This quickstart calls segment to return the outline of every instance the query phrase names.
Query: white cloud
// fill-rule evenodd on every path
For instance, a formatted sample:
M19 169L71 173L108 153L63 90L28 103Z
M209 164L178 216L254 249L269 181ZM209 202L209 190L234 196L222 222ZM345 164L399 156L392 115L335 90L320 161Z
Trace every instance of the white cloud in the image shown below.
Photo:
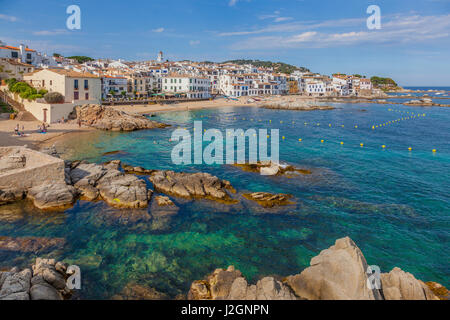
M69 32L65 29L56 29L54 30L46 30L36 31L32 32L33 35L40 36L52 36L64 34L68 33Z
M390 44L417 43L429 40L438 39L449 37L450 29L450 14L446 15L432 16L394 16L382 24L382 30L369 30L360 24L358 29L352 31L342 32L332 32L310 30L299 33L291 31L293 30L305 28L305 25L293 24L284 24L277 27L271 26L264 29L264 31L260 30L251 31L246 34L254 34L273 33L270 35L251 37L242 41L237 42L232 45L232 49L237 50L271 49L288 48L317 48L347 46L378 44ZM315 29L323 27L328 27L334 25L330 20L309 25ZM352 21L334 21L339 25L346 25ZM243 30L240 34L234 33L231 35L245 35ZM273 35L278 32L283 32L283 35ZM288 33L286 30L292 30ZM283 28L285 32L281 31Z
M301 42L312 41L317 34L317 32L313 31L315 32L305 32L301 34L297 35L294 36L287 40L287 42L296 42L294 43Z
M294 19L291 17L278 17L273 21L278 22L280 22L292 20Z
M190 46L195 46L200 44L200 41L198 40L193 40L189 41L189 43Z
M160 33L164 32L165 28L161 27L160 28L154 29L151 31L156 33Z
M0 14L0 19L3 20L9 21L12 22L16 22L18 19L17 18L13 16L9 16L4 14Z
M239 1L237 0L230 0L229 2L229 6L233 6Z
M366 18L357 18L353 19L348 19L332 20L317 22L319 21L312 21L290 22L282 24L269 25L265 27L260 28L256 28L252 30L248 30L233 32L234 31L226 32L222 32L217 35L222 36L239 36L255 34L274 33L279 32L283 33L290 32L296 32L304 30L321 28L332 27L345 27L358 26L365 25Z

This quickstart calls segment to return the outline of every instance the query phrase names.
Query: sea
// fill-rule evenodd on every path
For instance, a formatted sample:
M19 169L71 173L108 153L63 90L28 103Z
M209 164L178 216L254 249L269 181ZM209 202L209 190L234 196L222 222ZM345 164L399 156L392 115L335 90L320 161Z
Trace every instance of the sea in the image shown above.
M126 133L98 132L77 136L57 146L67 160L86 160L98 163L118 159L127 164L152 169L210 173L222 179L229 180L238 192L232 196L240 201L232 206L204 199L191 201L170 197L179 209L176 215L152 215L153 206L139 210L122 210L112 208L102 201L90 202L79 200L72 208L59 212L42 212L25 202L0 207L0 237L40 237L65 239L65 246L50 251L32 252L0 250L0 268L28 266L37 256L54 258L81 267L82 286L76 296L82 299L111 299L131 283L153 288L173 298L180 294L186 294L193 280L202 279L216 269L233 265L252 283L267 275L286 276L299 273L309 265L311 259L339 239L348 235L362 251L369 265L378 265L383 273L398 267L424 281L436 281L448 287L450 283L449 259L450 251L450 115L448 108L359 103L355 104L333 104L334 110L299 111L271 110L252 107L227 107L212 109L159 113L150 119L170 124L169 128ZM226 129L279 129L279 159L283 163L310 170L311 174L292 177L264 176L227 164L174 165L170 154L177 143L170 138L175 129L184 128L193 134L194 121L202 121L203 129L216 129L224 133ZM283 207L266 209L243 198L241 194L258 191L291 194L293 204ZM148 177L141 176L150 185ZM450 88L444 89L448 97Z

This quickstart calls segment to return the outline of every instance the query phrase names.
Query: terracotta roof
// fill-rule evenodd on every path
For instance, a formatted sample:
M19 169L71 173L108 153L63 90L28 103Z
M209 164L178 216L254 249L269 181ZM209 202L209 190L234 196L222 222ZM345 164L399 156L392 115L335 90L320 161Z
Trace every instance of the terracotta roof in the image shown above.
M17 51L21 49L16 47L6 45L4 46L0 46L0 49L14 50L18 50ZM35 52L36 51L28 48L25 48L25 51L31 52Z
M87 73L85 72L83 73L70 70L62 69L48 68L50 69L45 69L47 70L58 74L63 75L67 77L74 78L99 78L99 77L93 74Z
M0 63L1 61L5 61L12 65L17 65L27 67L33 67L33 65L25 63L20 62L14 59L0 59Z

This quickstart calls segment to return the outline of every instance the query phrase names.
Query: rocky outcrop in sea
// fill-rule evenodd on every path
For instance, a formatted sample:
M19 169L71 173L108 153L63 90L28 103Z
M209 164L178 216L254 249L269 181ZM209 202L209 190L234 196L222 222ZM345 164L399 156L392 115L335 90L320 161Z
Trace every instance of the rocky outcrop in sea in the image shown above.
M370 289L368 283L368 265L362 252L349 237L336 240L333 246L324 250L317 256L311 259L310 266L298 274L278 279L274 277L264 277L255 284L250 286L239 270L235 270L231 265L228 269L218 269L204 279L193 282L188 293L188 299L197 300L280 300L295 300L299 299L306 300L435 300L444 299L449 297L447 289L439 284L433 282L425 283L417 279L411 274L404 271L399 268L395 268L388 273L381 273L380 277L381 283L380 289Z
M82 124L88 126L103 130L118 131L132 131L144 129L164 128L170 126L169 125L149 120L147 117L137 114L133 114L117 110L112 107L93 104L89 104L81 106L77 106L70 118L74 118Z
M55 261L54 259L45 259L37 258L31 268L27 268L21 271L16 268L14 268L9 271L0 272L0 300L60 300L69 299L72 294L71 290L67 288L66 282L68 278L67 269L68 265L64 263Z
M335 109L334 107L325 105L317 102L313 100L299 100L295 101L280 101L264 102L259 104L259 107L266 109L274 109L287 110L302 111L325 110L331 110Z
M64 161L49 155L32 151L37 159L30 158L26 160L24 169L20 168L6 166L0 177L4 175L8 176L12 174L23 175L23 179L29 179L30 175L29 165L36 173L36 179L32 179L33 183L25 185L21 183L22 179L11 179L8 185L0 185L0 205L7 204L20 200L29 199L38 208L44 210L63 210L69 208L80 198L87 201L103 200L111 206L117 208L139 209L148 207L154 191L148 188L146 181L138 176L149 176L149 181L153 183L154 189L158 192L186 199L206 199L229 204L237 203L239 201L231 198L230 193L236 192L229 182L207 173L187 173L170 171L148 170L141 167L122 165L120 160L114 160L102 164L90 163L86 161ZM41 156L54 162L51 168L44 167L40 168L38 161L42 161ZM157 201L160 206L174 206L170 199L158 197ZM40 181L40 173L51 171L52 175ZM29 149L20 148L19 153L14 153L14 157L18 157ZM0 155L0 160L4 159ZM177 211L171 209L170 212Z
M169 171L156 171L150 175L149 179L153 184L156 190L168 194L188 199L202 198L214 200L226 203L234 203L237 201L230 197L227 191L234 193L235 189L231 185L229 181L219 179L219 178L206 173L188 173Z

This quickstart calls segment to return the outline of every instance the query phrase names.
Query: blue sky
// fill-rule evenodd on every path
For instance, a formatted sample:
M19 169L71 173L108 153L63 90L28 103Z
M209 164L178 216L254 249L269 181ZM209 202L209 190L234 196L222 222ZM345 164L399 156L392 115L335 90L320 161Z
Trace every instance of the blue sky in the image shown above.
M386 76L392 77L404 86L411 85L450 86L450 0L389 0L381 1L347 0L343 1L329 0L164 0L119 1L93 0L89 1L43 0L39 1L19 0L10 1L0 0L0 40L10 45L27 44L32 48L51 54L57 52L66 55L81 55L139 60L154 59L160 49L170 61L183 59L220 61L241 58L281 61L309 68L313 71L328 74L336 72ZM66 27L66 8L73 3L81 7L82 20L81 30L70 31ZM368 5L377 4L381 9L381 30L368 30L366 20L369 16L366 12Z

